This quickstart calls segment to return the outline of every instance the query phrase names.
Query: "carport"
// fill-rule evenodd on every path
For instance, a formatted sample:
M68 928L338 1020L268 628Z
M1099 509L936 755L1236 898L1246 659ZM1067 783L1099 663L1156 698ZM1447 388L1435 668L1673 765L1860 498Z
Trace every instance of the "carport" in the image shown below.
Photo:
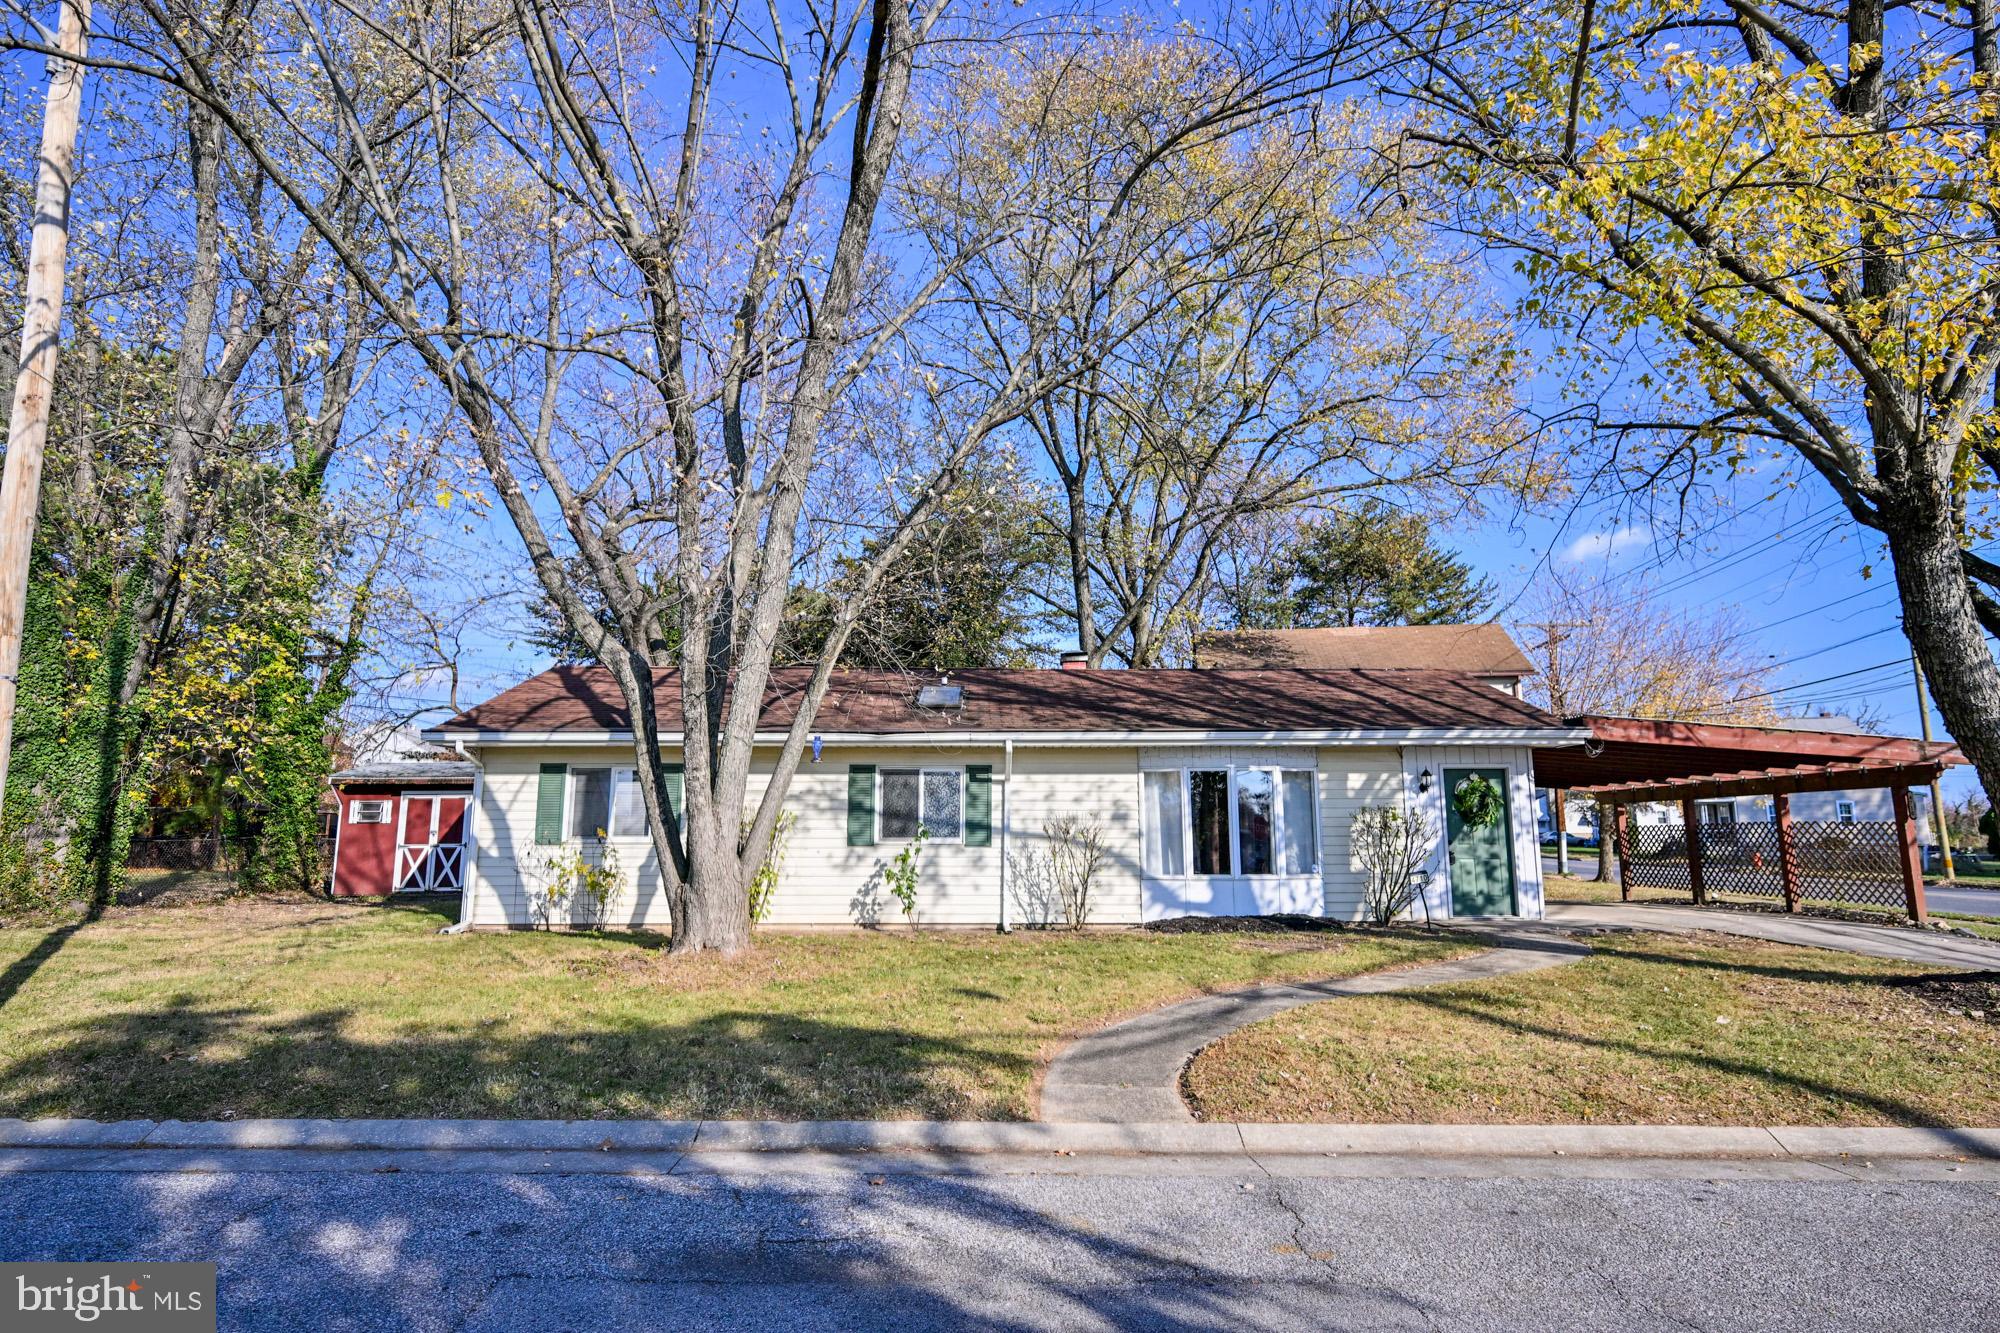
M1587 744L1536 751L1535 783L1552 791L1558 811L1564 793L1586 794L1610 806L1622 897L1629 901L1635 886L1684 891L1698 905L1719 893L1769 899L1796 913L1804 900L1898 907L1920 924L1926 920L1923 879L1910 789L1936 781L1946 767L1967 762L1956 747L1943 743L1861 734L1590 715L1568 720L1593 734ZM1894 819L1862 823L1793 820L1789 797L1799 793L1888 788ZM1706 824L1699 818L1697 802L1750 796L1771 798L1774 818L1768 823ZM1639 824L1635 806L1678 805L1682 823Z

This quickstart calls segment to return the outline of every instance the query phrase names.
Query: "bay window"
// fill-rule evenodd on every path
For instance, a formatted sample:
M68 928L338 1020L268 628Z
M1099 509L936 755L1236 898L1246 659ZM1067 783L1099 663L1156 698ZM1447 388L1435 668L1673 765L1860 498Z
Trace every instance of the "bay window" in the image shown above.
M1313 772L1299 768L1215 767L1144 771L1142 775L1142 850L1145 873L1157 878L1306 876L1317 873L1317 812Z

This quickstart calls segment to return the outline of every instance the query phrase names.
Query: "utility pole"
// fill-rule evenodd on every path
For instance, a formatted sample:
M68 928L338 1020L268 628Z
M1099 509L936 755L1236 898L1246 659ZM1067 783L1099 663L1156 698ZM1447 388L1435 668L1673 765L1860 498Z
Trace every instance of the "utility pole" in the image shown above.
M1543 632L1543 639L1535 648L1547 656L1546 686L1552 711L1559 717L1566 716L1568 709L1563 686L1561 665L1562 631L1583 627L1581 622L1569 621L1524 622ZM1556 874L1567 877L1569 871L1566 807L1567 793L1560 789L1547 789L1552 821L1556 837ZM1606 853L1604 830L1599 828L1599 866L1602 879Z
M1939 782L1935 779L1929 784L1932 812L1932 819L1940 850L1942 869L1947 880L1955 880L1955 867ZM1916 696L1921 728L1921 736L1927 746L1933 740L1925 679L1920 661L1913 647L1912 659Z
M0 795L4 795L15 714L29 563L34 537L64 301L65 268L76 145L79 127L91 0L61 0L55 46L60 55L47 58L48 90L35 186L35 211L26 282L22 339L8 427L4 473L0 473ZM44 42L48 32L36 25Z

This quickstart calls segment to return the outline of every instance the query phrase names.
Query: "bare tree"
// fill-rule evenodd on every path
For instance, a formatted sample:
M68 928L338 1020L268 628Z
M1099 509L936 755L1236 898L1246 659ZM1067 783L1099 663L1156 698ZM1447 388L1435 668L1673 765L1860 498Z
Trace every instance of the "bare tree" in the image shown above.
M919 223L945 238L1006 206L1027 207L1029 221L956 274L971 344L965 361L989 379L1016 376L1024 361L1065 362L1077 372L1054 380L1012 429L1048 461L1057 484L1047 523L1068 564L1046 599L1072 624L1089 661L1154 665L1197 610L1222 549L1254 517L1364 491L1459 506L1487 485L1537 486L1538 474L1512 424L1506 336L1497 324L1466 311L1468 290L1455 258L1431 247L1429 221L1379 181L1382 130L1355 111L1300 113L1221 140L1173 135L1237 77L1203 42L1121 31L976 67L962 82L957 104L992 109L956 129ZM1157 169L1134 181L1128 163L1144 154ZM1030 318L1053 322L1045 337L1028 337Z
M1774 671L1769 657L1756 649L1749 625L1735 612L1694 613L1665 606L1645 581L1632 576L1555 567L1538 579L1516 622L1516 635L1538 667L1525 685L1529 699L1563 718L1597 714L1720 722L1767 723L1775 714L1766 686ZM1612 876L1609 808L1600 802L1597 807L1599 842L1597 880L1608 883ZM1567 820L1567 797L1552 792L1551 815L1560 828Z
M753 748L813 484L829 454L865 434L851 413L877 365L907 356L920 317L963 266L1006 231L965 233L914 271L886 255L876 231L924 54L944 14L944 4L831 4L795 13L710 0L632 15L561 0L523 0L492 12L470 3L387 13L345 1L272 19L309 64L312 95L335 114L329 161L385 242L386 268L349 235L299 171L283 160L260 116L282 117L302 78L298 66L233 80L212 55L217 17L137 0L151 30L126 36L119 67L168 82L215 118L315 233L371 308L382 313L454 405L546 594L616 683L629 711L641 793L667 888L676 951L747 945L746 883L761 861L841 646L886 569L982 445L1069 367L1039 370L1035 358L978 391L938 376L897 416L869 488L846 496L872 534L754 811L744 816ZM1324 79L1327 38L1313 26L1195 119L1210 135ZM359 109L406 77L417 91L399 106L397 150L428 155L420 175L389 173ZM678 819L665 800L663 738L682 743L687 801ZM755 126L726 84L771 95L771 123ZM662 731L656 691L678 693L679 734Z

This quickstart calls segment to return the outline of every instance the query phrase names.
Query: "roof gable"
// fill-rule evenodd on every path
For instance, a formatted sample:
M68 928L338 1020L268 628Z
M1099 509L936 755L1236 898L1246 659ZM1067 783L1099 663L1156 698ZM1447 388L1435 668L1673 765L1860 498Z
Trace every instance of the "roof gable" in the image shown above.
M1283 668L1451 671L1470 674L1518 677L1534 674L1535 668L1500 624L1328 627L1281 630L1243 630L1211 632L1198 637L1195 652L1197 666L1219 669Z

